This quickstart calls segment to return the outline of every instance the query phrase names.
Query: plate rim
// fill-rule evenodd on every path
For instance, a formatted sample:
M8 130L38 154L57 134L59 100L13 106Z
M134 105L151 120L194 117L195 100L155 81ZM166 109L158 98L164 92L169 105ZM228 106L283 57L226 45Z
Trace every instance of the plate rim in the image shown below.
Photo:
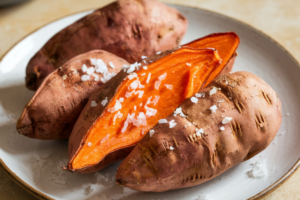
M240 20L205 8L201 8L198 6L189 5L185 5L180 3L163 3L167 5L171 5L193 9L202 11L213 14L226 19L247 27L254 31L276 45L299 66L297 67L300 68L300 62L281 44L270 36L264 32L245 22ZM10 178L22 188L29 193L39 199L44 200L55 200L39 190L36 189L27 183L18 176L6 165L4 161L0 157L0 169L4 171ZM257 194L249 198L248 200L257 200L261 199L267 195L271 193L279 187L291 177L296 171L300 166L300 156L295 163L283 176L271 185ZM6 57L8 53L22 41L29 36L34 33L48 25L61 19L67 17L81 13L91 11L98 9L99 8L90 8L65 15L61 17L54 19L31 31L29 33L22 37L17 41L7 50L4 53L0 58L0 62Z

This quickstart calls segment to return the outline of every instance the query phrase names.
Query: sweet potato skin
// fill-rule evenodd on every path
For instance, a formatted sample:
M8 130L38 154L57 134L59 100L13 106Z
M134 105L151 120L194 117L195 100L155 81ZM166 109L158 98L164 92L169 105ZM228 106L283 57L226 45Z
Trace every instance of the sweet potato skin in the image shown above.
M262 80L249 72L238 72L221 76L210 84L210 86L204 89L205 97L201 97L196 104L187 99L181 106L183 112L188 118L170 115L167 119L169 121L174 119L177 124L174 128L170 129L168 124L158 124L153 129L155 132L151 138L148 133L138 144L127 158L123 161L118 169L116 176L117 183L123 186L136 190L158 192L194 186L205 182L217 176L237 164L251 158L266 148L274 138L281 124L281 103L275 91ZM232 120L226 124L221 123L224 117L232 117ZM213 87L222 88L212 95L208 95ZM201 128L205 131L198 136L195 133L196 128ZM214 105L218 106L215 113L210 109ZM225 130L219 130L223 126Z
M82 66L85 64L88 68L92 66L91 62L91 58L102 59L107 65L108 72L118 73L124 65L130 64L125 60L103 50L95 50L76 56L61 67L57 69L48 76L33 97L25 107L21 116L17 123L17 129L19 133L28 137L45 140L65 139L69 137L75 123L83 108L92 94L103 85L101 78L103 75L99 73L94 73L99 76L99 80L97 82L91 75L89 81L81 81L82 74L87 74L82 71ZM109 67L110 60L114 64L114 68Z
M162 51L173 48L179 45L187 27L187 19L176 10L165 5L155 0L119 0L97 10L60 31L49 40L31 59L28 64L26 71L26 86L32 90L36 90L47 75L75 56L95 49L102 49L112 53L132 63L141 59L141 55L148 56L158 51Z

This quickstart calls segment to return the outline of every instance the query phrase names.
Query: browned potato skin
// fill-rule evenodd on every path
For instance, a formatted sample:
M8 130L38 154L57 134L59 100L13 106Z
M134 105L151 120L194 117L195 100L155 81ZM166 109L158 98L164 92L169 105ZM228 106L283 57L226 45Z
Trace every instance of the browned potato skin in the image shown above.
M130 64L125 60L103 50L95 50L77 56L66 63L61 67L57 69L48 76L33 97L25 107L21 116L17 123L17 129L19 133L28 137L45 140L52 140L69 138L74 125L83 108L88 101L89 97L104 84L101 80L102 74L96 73L99 77L99 81L94 81L91 75L90 81L81 81L81 76L84 74L81 69L84 63L88 67L92 67L90 58L102 59L107 65L109 61L113 62L115 67L113 70L111 67L107 66L109 73L113 72L118 73L124 65ZM64 81L65 74L66 76Z
M26 71L26 85L28 89L36 90L47 75L75 56L95 49L102 49L112 53L132 63L141 59L141 55L148 56L158 51L162 51L173 48L179 45L187 27L187 19L176 10L165 5L155 0L119 0L97 10L60 31L49 40L31 59L28 64Z
M276 93L263 80L248 72L238 72L221 76L213 81L210 86L204 89L205 97L198 98L198 103L194 104L188 98L181 106L184 114L188 116L187 118L172 115L167 118L168 121L174 119L177 124L174 128L170 129L168 124L159 124L154 127L155 133L150 139L149 133L144 137L125 160L121 164L117 171L116 178L117 183L123 186L136 190L158 192L194 186L205 182L219 175L233 166L254 156L266 148L274 138L281 124L281 103ZM198 129L203 128L204 132L200 137L195 135L195 130L196 126ZM209 92L214 86L222 89L209 96ZM227 124L222 124L223 117L232 117L233 119ZM209 108L217 104L218 108L214 114ZM184 127L188 121L194 123L190 126ZM224 131L219 130L222 126L226 127ZM173 151L170 150L170 146L174 147ZM220 103L217 102L226 100Z

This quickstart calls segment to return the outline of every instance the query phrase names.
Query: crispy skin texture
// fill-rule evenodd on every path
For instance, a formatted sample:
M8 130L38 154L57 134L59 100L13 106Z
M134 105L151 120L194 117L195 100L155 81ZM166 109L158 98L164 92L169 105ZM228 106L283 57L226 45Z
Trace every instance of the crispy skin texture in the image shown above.
M97 92L88 101L95 101L98 103L96 107L91 107L89 103L84 108L73 129L69 142L69 163L66 169L75 172L88 173L100 170L105 166L118 160L111 159L110 157L118 152L122 155L117 158L123 159L129 151L127 151L127 147L131 148L144 136L143 132L148 132L149 128L153 127L158 121L157 116L164 118L174 111L169 107L176 107L187 98L183 95L187 90L192 91L187 93L192 95L202 87L204 86L212 71L217 69L220 64L220 59L216 52L210 49L193 49L186 47L182 47L177 49L166 51L160 54L151 56L145 60L147 64L141 60L139 70L135 71L140 79L145 88L140 89L146 92L140 99L135 96L126 98L125 91L130 92L127 86L137 79L127 80L128 73L123 70L115 77L108 82ZM130 124L125 132L120 132L126 121L127 114L145 112L145 106L150 97L154 97L155 94L160 96L157 105L149 103L148 106L158 111L155 115L148 117L146 125L138 126ZM107 109L108 104L115 105L113 99L125 98L122 102L123 107L119 111L123 118L113 123L112 120L117 112L110 113ZM179 95L173 97L173 101L168 102L168 107L159 108L164 105L164 101L169 98L165 94L171 94L172 90L165 89L163 85L165 83L172 84L172 80L175 75L178 78L177 83L173 82L174 86L173 91L178 87L177 91ZM162 83L159 89L154 89L154 83L158 78L151 78L150 82L146 84L146 78L150 72L152 77L158 77L165 73L168 74L166 78L166 82ZM103 158L96 162L96 158L91 156L96 152L105 152ZM110 149L114 142L120 144L120 138L122 138L121 147L118 146L112 153L104 148ZM191 78L185 76L195 69L199 69L200 74ZM181 79L191 81L195 86L182 85ZM107 96L107 104L104 106L100 104ZM99 142L108 134L110 139L104 140L107 142ZM191 61L191 66L186 65L187 61ZM147 70L143 69L144 64L148 66ZM137 105L136 110L132 109L134 105ZM138 103L132 101L134 98ZM142 102L142 106L139 106L140 102ZM99 151L103 146L104 149ZM106 117L111 115L113 117Z
M112 53L126 60L131 63L140 60L142 55L148 56L158 51L163 51L178 46L187 28L187 21L185 17L176 10L165 5L155 0L119 0L97 10L60 31L49 40L31 59L28 64L26 71L26 85L28 89L36 90L47 75L75 56L95 49L102 49Z
M136 190L158 192L194 186L205 182L219 175L235 165L251 158L266 148L274 138L281 124L281 103L275 91L262 80L249 72L238 72L221 76L210 84L210 86L204 89L205 97L201 97L196 104L192 103L188 98L181 106L183 112L188 118L170 115L167 119L169 121L173 119L178 123L174 128L170 129L168 124L157 124L153 129L155 132L150 139L149 133L144 137L125 160L121 164L117 171L116 178L117 183L123 186ZM232 120L226 124L221 123L224 117L232 117ZM213 87L222 88L212 95L208 94ZM196 134L196 128L205 130L198 137ZM212 113L210 107L214 105L218 107L215 113ZM219 130L222 127L226 127L224 131ZM188 123L192 123L189 127Z
M69 138L74 125L82 110L91 95L103 85L101 78L104 75L100 73L96 73L99 77L99 81L97 81L91 76L89 81L81 81L81 78L84 73L81 68L85 64L88 68L92 66L91 58L101 59L107 64L108 72L118 73L124 65L130 64L125 60L103 50L95 50L77 56L66 63L62 67L57 69L48 76L35 94L25 107L17 123L17 129L19 133L28 137L45 140L52 140ZM115 68L109 67L109 60L113 63Z

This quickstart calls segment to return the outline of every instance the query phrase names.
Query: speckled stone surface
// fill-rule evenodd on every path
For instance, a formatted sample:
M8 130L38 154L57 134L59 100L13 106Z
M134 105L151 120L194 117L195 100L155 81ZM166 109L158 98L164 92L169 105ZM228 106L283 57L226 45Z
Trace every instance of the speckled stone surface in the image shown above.
M273 38L283 46L300 62L300 13L299 9L300 5L300 0L254 0L250 1L234 0L184 0L163 0L163 2L185 5L207 9L237 19L250 25L260 30ZM76 12L100 7L112 1L108 0L54 0L48 1L36 0L32 0L25 3L18 5L4 8L0 8L0 58L15 44L21 39L38 28L52 21ZM287 180L284 184L274 191L262 199L264 200L293 200L300 199L300 169L298 169L292 177ZM32 200L36 199L11 180L4 172L0 170L0 200Z

